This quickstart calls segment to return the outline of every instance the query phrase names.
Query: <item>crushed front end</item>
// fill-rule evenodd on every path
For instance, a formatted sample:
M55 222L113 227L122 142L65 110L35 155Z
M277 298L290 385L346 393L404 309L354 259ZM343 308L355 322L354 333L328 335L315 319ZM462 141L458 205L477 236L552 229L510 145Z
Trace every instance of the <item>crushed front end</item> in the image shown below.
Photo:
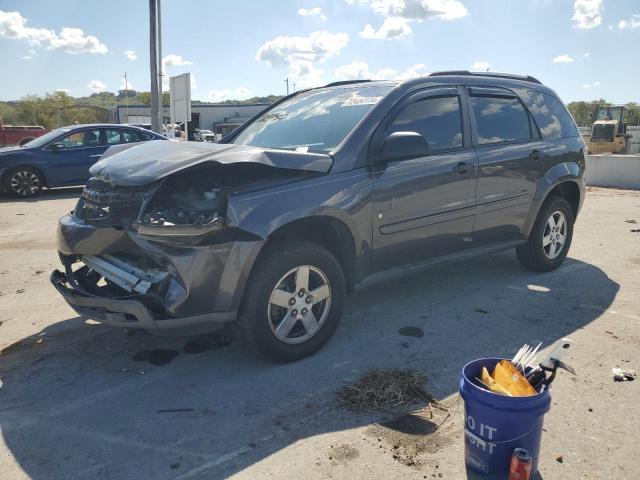
M248 273L265 239L228 226L225 220L229 190L228 167L213 164L189 169L146 185L118 186L94 177L88 182L74 211L60 219L58 227L58 250L64 269L52 272L51 281L70 306L83 316L114 326L178 333L192 333L215 329L235 319Z

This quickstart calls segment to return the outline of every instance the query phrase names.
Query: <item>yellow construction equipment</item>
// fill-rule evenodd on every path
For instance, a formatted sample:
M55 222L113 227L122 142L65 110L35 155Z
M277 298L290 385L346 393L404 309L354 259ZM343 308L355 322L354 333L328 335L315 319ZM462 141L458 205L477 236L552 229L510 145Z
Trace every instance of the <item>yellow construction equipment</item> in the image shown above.
M583 136L588 148L588 154L617 153L628 153L631 135L626 133L627 125L624 121L625 117L625 106L619 105L606 107L605 106L597 107L592 113L591 120L592 124L590 133Z

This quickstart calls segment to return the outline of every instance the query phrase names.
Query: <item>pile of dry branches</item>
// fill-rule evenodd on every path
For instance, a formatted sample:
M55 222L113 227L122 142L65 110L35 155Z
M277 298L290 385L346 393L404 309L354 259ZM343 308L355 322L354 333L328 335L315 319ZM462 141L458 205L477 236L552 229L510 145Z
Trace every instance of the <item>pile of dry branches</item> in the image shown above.
M404 405L408 405L420 400L425 400L437 408L445 409L439 402L423 389L426 379L420 372L410 369L375 369L366 373L355 383L344 387L337 392L337 401L339 405L354 411L380 411Z

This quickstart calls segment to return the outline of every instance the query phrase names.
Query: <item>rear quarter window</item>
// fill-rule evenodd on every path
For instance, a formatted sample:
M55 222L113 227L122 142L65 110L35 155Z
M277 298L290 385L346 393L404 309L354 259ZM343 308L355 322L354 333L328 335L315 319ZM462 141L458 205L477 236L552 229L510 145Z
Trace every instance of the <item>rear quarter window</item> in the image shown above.
M528 90L524 99L534 118L541 132L543 139L548 140L578 136L578 132L573 119L563 104L555 97L549 94Z

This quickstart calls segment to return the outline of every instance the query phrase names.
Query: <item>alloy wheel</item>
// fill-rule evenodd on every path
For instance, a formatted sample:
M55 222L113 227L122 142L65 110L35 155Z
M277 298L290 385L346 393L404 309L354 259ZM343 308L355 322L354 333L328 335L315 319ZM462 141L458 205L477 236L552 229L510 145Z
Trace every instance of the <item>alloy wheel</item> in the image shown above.
M10 185L13 192L20 196L28 196L36 194L41 189L41 181L37 174L28 170L19 170L12 175L10 181Z
M562 211L558 210L553 212L547 221L543 235L542 244L543 242L543 249L546 257L551 260L558 258L564 249L567 233L567 223L565 214Z
M319 331L328 316L331 305L331 287L325 274L315 266L303 265L292 269L282 276L273 290L269 299L268 312L268 321L272 332L280 341L291 344L301 343L308 340Z

